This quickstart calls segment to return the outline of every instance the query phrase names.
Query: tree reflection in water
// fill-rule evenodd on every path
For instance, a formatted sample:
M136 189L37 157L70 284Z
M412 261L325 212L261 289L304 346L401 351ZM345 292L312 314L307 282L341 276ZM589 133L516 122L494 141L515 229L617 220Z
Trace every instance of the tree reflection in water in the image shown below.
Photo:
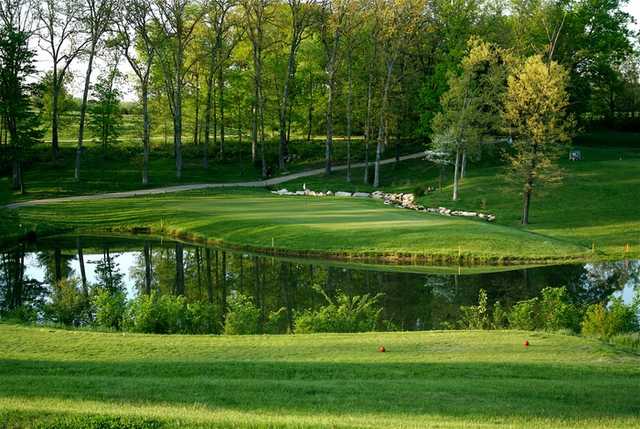
M73 278L86 290L96 285L109 288L123 286L130 298L138 294L158 293L183 295L189 301L202 301L217 304L224 319L228 298L237 293L251 295L261 311L262 321L269 312L284 308L288 327L292 328L294 311L309 308L316 308L324 303L324 298L312 287L317 284L331 297L339 291L355 295L383 293L384 318L402 330L437 329L458 319L460 305L470 305L476 302L479 288L486 289L490 302L498 301L508 306L518 301L538 295L542 288L566 286L573 300L578 303L606 302L612 295L623 293L628 300L640 281L640 261L627 261L531 268L478 274L435 274L403 272L383 267L372 269L320 263L316 261L297 261L252 255L183 243L132 237L58 237L33 244L22 244L0 252L0 310L5 316L15 311L32 311L37 314L47 300L53 282Z

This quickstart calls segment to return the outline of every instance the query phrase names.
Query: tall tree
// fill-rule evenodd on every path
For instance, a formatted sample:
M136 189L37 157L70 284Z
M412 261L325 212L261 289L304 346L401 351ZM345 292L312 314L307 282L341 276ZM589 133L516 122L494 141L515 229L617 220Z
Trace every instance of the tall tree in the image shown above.
M122 19L118 20L118 43L123 53L138 79L143 121L143 160L142 183L147 186L149 179L150 130L149 99L149 88L151 72L155 59L155 52L150 25L152 21L151 4L146 0L128 0L122 12Z
M111 67L101 74L93 87L92 94L93 101L90 107L91 115L88 122L88 126L94 136L97 136L100 143L103 149L103 157L106 158L108 146L116 143L121 131L122 121L122 117L120 109L120 101L121 93L117 86L122 77L118 70L118 60L113 58Z
M505 53L495 46L476 38L470 38L468 46L468 50L460 66L461 74L452 74L448 82L449 89L441 97L442 111L434 117L432 128L434 132L432 139L435 148L452 155L454 162L453 201L458 200L461 173L468 153L478 150L481 139L486 135L496 130L502 96L506 83Z
M288 155L288 144L287 121L290 110L291 86L294 82L297 66L297 61L296 57L301 43L307 29L311 24L315 5L315 0L288 0L288 3L291 16L291 22L288 60L286 72L283 79L279 111L279 167L282 171L285 167L285 161Z
M388 134L388 116L389 98L394 76L394 70L400 56L411 39L417 32L421 10L421 2L414 0L377 0L375 12L380 16L381 28L378 34L378 42L384 66L383 85L380 98L378 133L376 147L376 156L374 170L374 187L380 187L380 164L383 145Z
M523 208L521 221L523 225L528 224L531 198L534 189L542 184L559 180L561 172L557 165L557 160L570 140L573 127L573 120L567 112L569 101L567 90L568 72L555 61L545 62L539 54L529 58L516 68L509 77L504 107L504 116L505 124L512 133L514 140L512 153L507 156L510 166L511 177L523 185Z
M82 37L80 20L82 12L78 0L44 0L38 4L37 13L39 24L39 47L51 57L52 73L51 98L51 125L52 147L53 157L57 156L59 152L59 100L71 63L81 54L89 39Z
M323 0L322 5L322 13L320 29L320 36L324 48L325 60L325 68L327 87L326 124L325 163L325 174L331 174L332 170L333 145L334 129L334 107L335 103L338 71L342 57L342 42L343 36L347 29L354 6L354 0Z
M7 131L13 170L13 176L12 185L13 189L24 193L23 162L26 150L33 144L40 140L41 136L39 120L31 105L30 97L34 88L28 81L35 73L34 58L35 54L29 47L29 40L32 34L32 27L33 19L28 2L21 0L3 0L0 4L0 117L3 128Z
M87 62L82 99L80 109L77 148L76 153L74 177L76 181L80 180L80 168L81 156L83 149L84 131L88 99L95 55L104 35L111 30L113 24L114 14L118 7L118 2L113 0L84 0L84 4L81 8L81 21L88 40L87 45Z
M261 165L261 172L263 178L267 176L267 167L265 157L264 113L265 107L265 101L263 80L264 52L266 39L265 37L266 25L269 18L269 13L268 8L270 4L270 0L242 0L242 4L245 14L245 23L247 27L247 34L252 46L252 53L254 69L254 114L252 135L254 143L258 141L260 145Z
M210 145L211 122L216 103L213 98L215 94L214 84L217 84L217 93L218 97L217 106L220 114L214 118L219 119L220 129L220 136L219 157L223 158L225 139L225 126L224 122L225 104L224 100L225 88L225 65L235 46L243 34L236 22L231 15L237 4L236 0L216 0L208 3L205 17L206 33L205 42L208 61L206 80L207 90L205 100L204 136L203 161L204 167L208 169L208 152ZM214 128L218 126L216 122ZM218 133L214 132L214 136Z
M193 0L154 0L154 6L152 10L154 23L160 30L160 37L154 40L154 47L161 68L166 92L173 121L175 163L176 161L176 176L179 180L182 175L182 135L183 113L183 92L186 82L186 77L196 60L186 61L186 51L193 41L195 28L202 16L203 12Z

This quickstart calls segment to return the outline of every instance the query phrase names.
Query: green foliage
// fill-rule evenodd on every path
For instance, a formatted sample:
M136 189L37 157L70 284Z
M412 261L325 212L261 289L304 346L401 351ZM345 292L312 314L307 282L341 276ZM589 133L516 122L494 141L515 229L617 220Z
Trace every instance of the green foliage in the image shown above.
M576 306L568 302L567 292L565 287L557 288L553 288L547 287L542 290L542 298L540 304L540 315L539 320L541 324L540 328L549 331L557 331L563 329L569 329L575 332L579 331L580 312Z
M89 128L96 137L97 135L105 154L108 146L116 143L120 132L122 120L120 109L120 100L121 94L115 85L120 76L116 68L108 73L101 75L94 86L93 93L94 100L90 105L90 114L88 124Z
M295 333L343 332L363 332L374 331L379 327L381 314L383 309L378 305L383 293L372 296L370 294L350 296L341 291L338 292L334 301L321 289L316 289L327 299L327 304L316 310L308 309L295 315Z
M609 343L619 347L633 351L637 353L640 352L640 332L632 332L634 333L629 333L613 335L608 339Z
M460 323L463 328L468 329L488 329L490 326L490 321L488 307L488 299L486 291L483 289L479 289L478 305L474 306L460 306L461 318Z
M529 330L534 330L540 325L539 318L539 299L535 297L531 299L517 302L512 308L508 317L509 325L512 329Z
M282 307L276 311L271 311L268 315L263 328L265 333L274 334L280 334L285 333L289 331L289 321L288 312L285 307Z
M588 307L581 325L583 335L592 336L607 339L619 334L623 334L639 330L638 311L638 299L631 305L625 305L621 298L614 298L608 306L601 303L594 304Z
M508 327L508 313L499 301L493 305L492 314L492 329L503 329Z
M105 254L103 259L99 260L96 264L95 273L97 280L96 287L103 289L105 289L110 292L124 291L124 281L123 283L124 274L119 269L118 263L116 262L114 257L107 254Z
M185 322L186 305L185 298L181 296L164 295L160 295L154 290L150 295L141 294L131 301L128 308L125 320L125 324L126 328L134 332L157 333L163 334L178 333L182 332Z
M228 305L228 311L226 315L224 326L224 333L228 335L250 335L259 333L259 322L261 314L260 309L256 307L251 297L242 294L238 294L230 298Z
M78 281L74 278L61 280L52 284L52 292L50 296L51 301L45 305L44 309L47 319L60 324L68 326L80 326L90 322L90 302L86 294L78 288Z
M563 174L557 162L570 141L575 123L568 112L569 98L567 91L569 79L566 69L554 61L546 62L540 55L529 57L514 69L508 78L507 92L505 97L503 115L505 130L514 138L512 147L506 157L510 165L510 178L522 186L525 196L522 220L523 225L528 223L530 198L534 188L544 184L558 182Z
M127 302L125 293L119 290L97 289L92 299L95 317L95 323L99 326L104 328L118 330L122 328L123 321L127 308Z
M214 304L202 302L193 302L186 305L185 324L182 330L183 333L194 334L204 334L219 333L219 316Z

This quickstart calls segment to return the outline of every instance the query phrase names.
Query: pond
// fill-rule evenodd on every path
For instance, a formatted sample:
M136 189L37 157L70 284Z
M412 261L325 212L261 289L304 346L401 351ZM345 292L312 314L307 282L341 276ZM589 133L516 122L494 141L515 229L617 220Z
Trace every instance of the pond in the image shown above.
M480 288L487 290L490 304L496 301L508 306L518 301L537 296L544 287L566 286L572 299L581 303L605 302L615 295L623 297L629 303L640 284L640 261L624 261L588 264L535 267L472 267L371 266L312 260L297 260L263 256L144 236L108 236L61 236L42 239L35 243L24 243L8 249L0 249L0 314L23 305L37 308L47 302L52 283L64 279L74 279L80 288L108 282L122 282L130 298L154 290L161 294L183 294L188 301L202 301L218 305L223 315L229 296L240 293L251 296L264 315L284 307L290 325L295 311L324 305L326 300L319 288L330 297L341 291L351 295L382 293L383 318L403 330L439 329L458 321L460 305L476 305Z

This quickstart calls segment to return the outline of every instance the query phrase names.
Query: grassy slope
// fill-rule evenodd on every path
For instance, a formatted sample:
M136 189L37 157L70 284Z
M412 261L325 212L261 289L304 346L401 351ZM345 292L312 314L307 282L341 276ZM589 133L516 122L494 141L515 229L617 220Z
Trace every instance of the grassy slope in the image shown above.
M640 159L640 150L627 148L582 147L584 161L577 162L561 161L566 174L562 183L551 188L538 190L532 198L531 225L523 229L519 224L522 204L519 185L507 183L502 167L481 167L471 166L461 188L461 199L455 203L451 201L451 186L445 186L442 191L436 191L419 199L421 203L429 207L442 206L485 211L497 214L497 224L526 230L567 241L590 248L594 246L596 251L618 258L625 256L625 244L629 244L630 253L626 255L640 255ZM414 192L415 188L431 186L437 189L438 171L435 167L426 167L422 161L411 161L400 164L395 172L390 165L383 170L383 189L402 192ZM354 173L354 183L350 185L344 183L344 174L340 173L328 179L316 177L282 185L294 190L301 189L303 183L313 189L336 189L368 191L373 188L362 184L362 171L357 169ZM450 176L445 183L450 183Z
M280 251L303 255L386 255L392 259L405 253L418 256L433 255L447 259L457 258L459 254L485 260L504 258L511 259L552 260L590 256L589 249L519 230L478 221L424 214L385 206L379 201L368 199L342 198L278 197L263 190L239 190L234 191L206 191L141 198L74 202L48 206L23 208L19 210L19 222L25 225L35 224L92 230L114 226L123 230L139 226L150 226L154 232L163 232L188 238L219 240L229 245L247 245L257 250Z
M611 349L596 341L562 335L511 331L497 332L436 332L237 337L128 335L55 330L0 325L0 414L13 420L45 419L60 414L104 414L144 416L183 426L202 425L244 427L427 427L539 427L612 428L636 427L640 414L640 357ZM383 354L375 351L382 342L389 352ZM526 337L532 344L527 350L521 345Z
M498 216L497 223L510 229L493 227L482 223L430 216L383 208L374 202L346 200L316 200L297 197L276 199L260 193L240 191L236 197L211 193L188 198L178 195L122 201L81 203L59 207L38 208L21 211L21 218L16 223L32 223L52 223L59 226L66 222L78 227L104 226L111 222L118 225L151 225L158 229L162 217L166 229L260 248L271 247L271 238L275 239L275 247L328 252L354 252L429 253L457 257L459 245L462 253L480 258L543 258L586 256L585 249L595 248L596 256L610 258L637 257L640 253L640 182L640 151L632 148L613 148L583 147L584 161L573 163L562 161L567 174L563 183L552 188L537 191L533 197L530 227L522 228L519 224L521 204L518 185L507 183L501 167L471 166L461 188L461 200L456 203L450 201L450 186L421 198L420 202L427 206L443 206L492 212ZM402 162L397 168L385 166L382 173L384 190L412 192L416 187L437 186L438 169L422 161ZM301 189L304 182L313 189L352 190L370 190L371 186L361 185L362 170L355 170L353 184L345 183L343 171L330 177L307 178L283 185L290 189ZM0 237L16 233L15 223L7 222L0 229ZM215 170L218 178L234 178L234 170ZM104 180L104 173L94 173L116 189L129 189L118 185L118 180ZM167 166L165 175L170 177L171 167Z

